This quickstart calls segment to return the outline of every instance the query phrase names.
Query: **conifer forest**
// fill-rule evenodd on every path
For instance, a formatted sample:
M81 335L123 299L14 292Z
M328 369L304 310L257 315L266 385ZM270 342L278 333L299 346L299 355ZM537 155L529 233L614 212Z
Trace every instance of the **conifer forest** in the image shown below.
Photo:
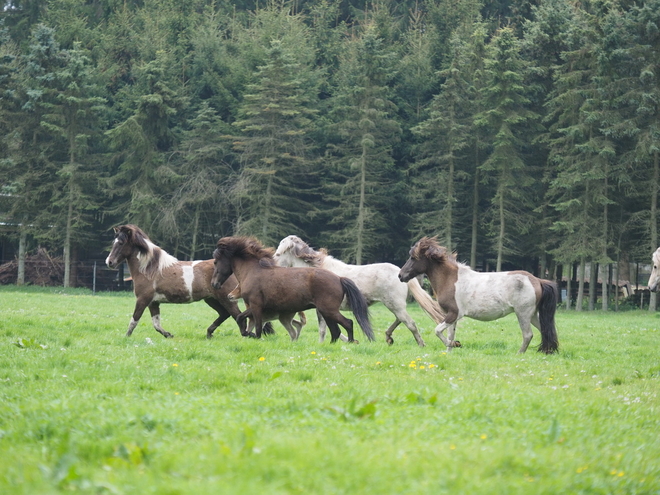
M325 247L342 261L358 264L388 261L401 265L416 239L434 235L463 261L482 270L525 269L548 278L557 277L557 269L628 262L648 262L658 245L658 190L660 186L660 0L289 0L7 0L0 15L0 237L16 246L22 242L28 252L42 245L71 263L90 253L107 253L115 224L132 223L141 227L155 242L180 259L208 259L219 236L252 235L274 248L287 235L296 234L316 248Z

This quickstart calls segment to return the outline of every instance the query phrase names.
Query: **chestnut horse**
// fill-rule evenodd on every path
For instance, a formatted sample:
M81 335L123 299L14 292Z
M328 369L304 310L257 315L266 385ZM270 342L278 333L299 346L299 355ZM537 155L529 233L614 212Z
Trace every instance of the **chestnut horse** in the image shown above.
M106 260L107 267L116 268L126 260L133 281L136 303L126 336L130 336L137 325L144 311L148 307L150 311L154 328L166 338L170 338L174 336L162 328L160 320L160 303L186 303L203 300L218 313L218 318L207 328L207 338L211 338L216 328L231 316L236 319L241 312L236 302L228 299L227 294L238 285L234 276L217 289L211 286L211 279L213 272L213 260L187 262L178 260L153 243L141 229L134 225L122 225L114 228L115 238L111 251ZM242 336L251 336L248 331L243 331Z
M273 256L273 248L265 248L257 239L244 237L226 237L219 240L213 255L215 268L212 279L212 286L220 288L233 273L238 280L241 294L248 308L237 319L242 329L245 324L245 318L250 317L254 319L256 338L261 336L263 322L278 319L288 330L292 340L296 340L301 329L293 327L291 323L296 313L315 307L329 326L332 338L334 343L340 336L339 324L345 328L350 342L354 342L353 333L353 322L340 313L340 309L343 299L347 298L348 304L368 340L375 340L369 319L367 301L353 282L346 278L342 278L326 270L315 268L286 268L277 266Z
M482 273L474 271L468 266L457 262L454 256L436 242L436 238L424 237L413 246L410 252L410 257L400 271L399 278L405 282L421 274L427 275L436 294L439 304L447 313L445 320L435 328L435 333L447 347L448 352L452 349L457 321L464 316L481 321L491 321L515 312L522 331L523 341L518 353L525 353L533 336L531 324L541 331L541 342L537 350L549 354L558 352L558 340L554 319L558 298L557 286L554 282L538 278L525 271L496 272ZM442 333L448 328L447 339Z

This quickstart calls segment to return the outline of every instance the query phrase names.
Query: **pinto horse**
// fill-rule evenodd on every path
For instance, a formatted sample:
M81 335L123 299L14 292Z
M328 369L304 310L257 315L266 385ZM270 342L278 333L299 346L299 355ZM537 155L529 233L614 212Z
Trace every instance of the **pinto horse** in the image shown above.
M215 268L212 279L212 286L220 288L233 273L238 280L241 294L248 308L237 318L242 329L247 317L253 317L257 339L261 336L263 322L278 319L288 330L292 340L296 340L300 332L300 328L293 328L291 323L296 313L315 307L329 325L333 343L340 337L339 325L345 328L348 335L348 341L353 342L353 322L340 313L340 309L343 299L347 298L348 304L368 340L374 340L373 330L370 325L367 302L355 284L349 279L340 277L326 270L315 268L286 268L277 266L273 256L273 249L264 247L257 239L244 237L226 237L219 240L213 255Z
M150 311L154 328L166 338L170 338L174 336L162 328L160 320L160 303L186 303L203 300L218 313L218 318L207 328L207 338L211 338L216 328L231 316L236 319L241 312L236 302L228 299L227 294L238 285L234 276L219 288L211 287L211 279L213 272L213 260L184 262L179 260L154 244L140 228L134 225L122 225L115 228L115 237L111 251L106 260L107 267L116 268L126 260L133 280L136 303L126 336L130 336L137 325L144 311L148 307ZM245 331L242 336L250 336L249 332Z
M423 310L438 324L444 320L444 313L438 305L421 286L416 277L403 284L398 278L399 268L391 263L378 263L363 265L353 265L347 264L329 255L325 249L317 251L313 249L297 236L291 235L281 240L274 256L279 266L294 267L304 267L309 266L322 268L330 271L339 276L350 278L357 286L364 295L370 305L380 301L394 314L395 320L385 332L387 344L393 344L392 334L399 324L403 322L413 335L418 345L422 348L425 344L413 319L407 311L407 298L409 291ZM319 324L319 340L323 342L326 332L326 324L321 318Z
M558 298L557 285L553 282L538 278L525 271L480 273L472 270L469 266L457 262L454 256L436 242L436 238L424 237L412 246L409 258L400 271L399 278L404 282L423 273L427 275L436 294L439 304L447 313L445 320L435 328L435 332L451 352L453 345L457 320L465 316L482 321L491 321L515 312L522 332L523 341L518 353L525 353L533 336L531 324L541 331L541 342L537 350L549 354L558 352L558 340L554 319ZM448 328L448 339L442 333Z

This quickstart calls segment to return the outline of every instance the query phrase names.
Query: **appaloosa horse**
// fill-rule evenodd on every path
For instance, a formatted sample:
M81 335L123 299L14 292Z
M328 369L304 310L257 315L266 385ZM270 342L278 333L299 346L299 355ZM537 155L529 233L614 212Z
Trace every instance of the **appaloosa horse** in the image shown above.
M407 311L407 299L409 292L428 315L437 325L444 320L445 314L438 305L421 286L416 277L405 283L398 280L399 267L389 263L377 263L362 265L347 264L327 254L326 249L315 250L297 236L291 235L281 240L274 256L279 266L294 267L316 267L326 269L342 277L350 278L364 295L370 305L376 302L381 302L395 315L395 320L385 332L386 342L393 345L392 333L402 321L413 335L419 346L425 345L414 320ZM323 342L326 332L325 322L321 319L319 323L319 340Z
M457 321L464 316L481 321L491 321L515 312L522 332L523 341L518 353L525 353L533 336L531 324L541 331L541 341L538 350L547 354L558 352L558 340L554 319L558 298L557 286L554 282L538 278L525 271L495 272L482 273L474 271L468 266L457 262L454 256L436 242L436 238L424 237L412 247L409 258L400 271L399 278L404 282L423 273L427 275L436 294L439 304L447 313L445 321L436 327L435 332L447 347L448 352L452 349ZM443 335L444 329L448 329L448 339Z
M340 277L326 270L315 268L286 268L278 266L273 258L273 249L264 247L257 239L244 237L226 237L219 240L213 255L215 267L212 280L213 287L220 287L233 273L239 281L241 295L248 308L238 318L239 325L244 325L244 318L253 317L257 339L261 336L263 322L278 318L289 332L292 340L298 339L300 329L292 327L291 323L296 313L315 307L329 325L333 343L340 337L339 324L346 329L349 341L353 341L353 322L341 314L340 307L345 296L358 323L369 340L374 340L373 332L369 320L367 301L350 279Z
M213 260L195 261L180 261L153 243L139 227L130 224L115 227L115 238L111 251L106 260L107 267L116 268L126 260L133 281L136 303L126 336L130 336L137 325L144 311L148 307L150 311L154 328L165 337L170 339L173 335L162 328L160 320L160 303L187 303L203 300L218 313L218 318L207 328L207 338L211 338L216 328L231 316L236 319L241 312L236 302L228 299L227 294L238 285L235 276L216 289L210 284L213 273ZM246 330L241 332L243 336L251 336Z

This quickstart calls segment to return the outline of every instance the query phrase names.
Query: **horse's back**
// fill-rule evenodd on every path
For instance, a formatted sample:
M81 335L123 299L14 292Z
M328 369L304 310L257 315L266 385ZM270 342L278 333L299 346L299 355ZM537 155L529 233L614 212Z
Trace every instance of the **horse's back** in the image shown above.
M468 268L467 270L459 270L456 286L455 298L461 315L484 321L496 320L513 312L531 310L536 307L536 291L530 273L521 271L511 272L476 272Z
M352 280L369 301L381 301L391 296L393 292L401 291L407 294L408 289L406 284L402 282L398 279L399 268L393 264L387 263L378 263L362 265L351 265L340 262L336 264L336 259L332 264L328 265L324 263L323 267L328 269L338 276L348 278Z

